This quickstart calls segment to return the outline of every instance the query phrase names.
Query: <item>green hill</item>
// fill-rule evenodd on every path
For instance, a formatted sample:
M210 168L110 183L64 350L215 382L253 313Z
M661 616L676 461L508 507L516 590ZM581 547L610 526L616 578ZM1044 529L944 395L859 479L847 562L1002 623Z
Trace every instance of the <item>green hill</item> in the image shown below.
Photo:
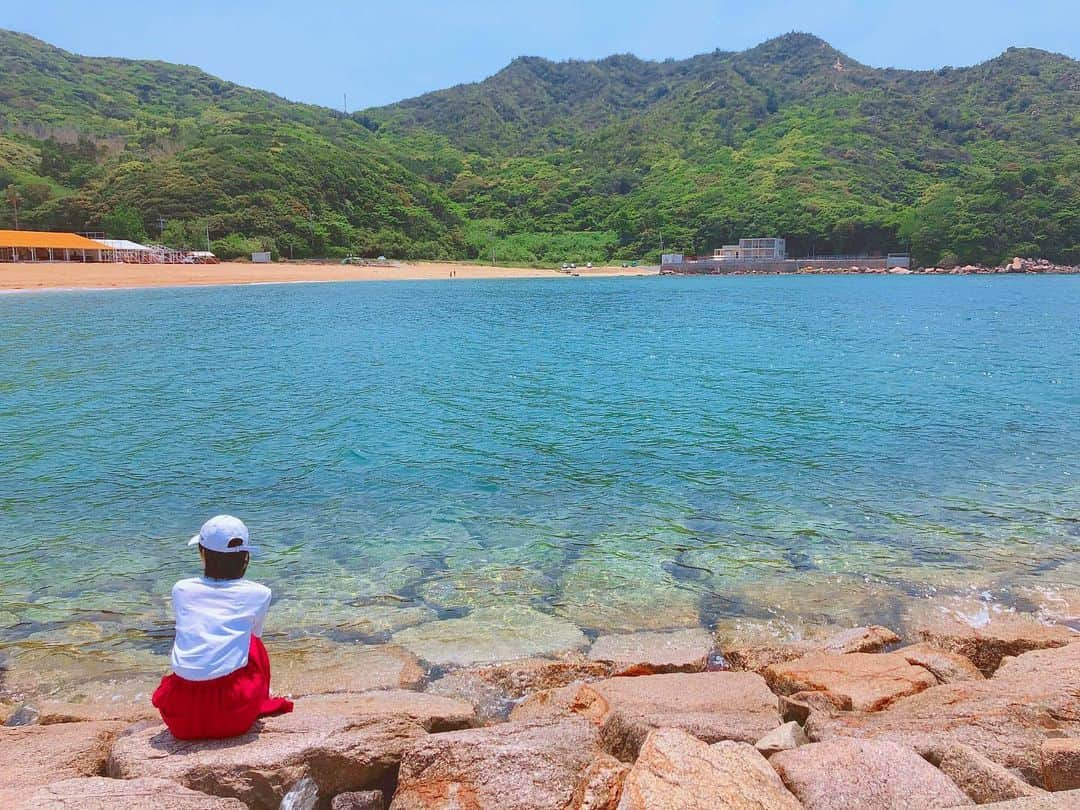
M349 116L232 85L191 68L156 63L78 57L18 34L0 32L0 184L18 187L24 222L42 227L156 231L159 216L169 220L167 239L195 242L208 224L218 252L243 252L255 244L298 256L352 253L470 258L496 251L502 260L542 261L656 258L661 240L671 250L701 252L742 235L785 235L792 253L836 253L912 249L920 261L995 261L1021 253L1080 263L1080 62L1043 51L1013 49L977 67L923 72L876 69L857 64L815 37L793 33L740 53L717 52L655 64L627 55L586 63L520 58L489 79Z

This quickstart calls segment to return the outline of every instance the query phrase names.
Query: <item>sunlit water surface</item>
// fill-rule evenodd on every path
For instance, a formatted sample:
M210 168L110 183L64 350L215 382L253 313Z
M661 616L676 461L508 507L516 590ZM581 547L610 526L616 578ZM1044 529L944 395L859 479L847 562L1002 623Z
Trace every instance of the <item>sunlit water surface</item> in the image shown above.
M279 638L313 635L333 640L383 641L405 621L356 621L376 607L430 620L525 605L595 632L721 623L743 618L794 622L902 621L906 603L927 594L976 592L985 601L1024 605L1032 590L1080 583L1080 277L984 278L773 277L404 282L6 295L0 303L0 661L73 670L125 657L162 667L171 632L166 598L173 580L192 574L195 560L185 543L205 517L224 511L242 516L262 548L251 573L276 590L271 630Z

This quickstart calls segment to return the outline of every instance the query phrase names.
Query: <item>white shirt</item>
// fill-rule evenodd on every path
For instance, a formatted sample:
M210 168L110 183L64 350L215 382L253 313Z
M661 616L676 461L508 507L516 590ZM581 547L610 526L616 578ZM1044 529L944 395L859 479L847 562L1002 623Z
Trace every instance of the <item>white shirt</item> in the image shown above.
M182 678L194 681L206 681L227 675L247 665L251 635L261 637L265 619L271 599L271 589L247 579L221 580L199 577L178 581L171 592L176 626L176 635L171 657L172 670Z

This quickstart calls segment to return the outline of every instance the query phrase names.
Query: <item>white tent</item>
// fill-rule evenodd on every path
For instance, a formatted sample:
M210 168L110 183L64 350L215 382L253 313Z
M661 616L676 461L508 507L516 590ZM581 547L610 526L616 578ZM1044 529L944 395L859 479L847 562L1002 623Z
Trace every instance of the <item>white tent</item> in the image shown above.
M98 239L98 241L113 250L124 251L130 251L151 252L152 248L127 240Z

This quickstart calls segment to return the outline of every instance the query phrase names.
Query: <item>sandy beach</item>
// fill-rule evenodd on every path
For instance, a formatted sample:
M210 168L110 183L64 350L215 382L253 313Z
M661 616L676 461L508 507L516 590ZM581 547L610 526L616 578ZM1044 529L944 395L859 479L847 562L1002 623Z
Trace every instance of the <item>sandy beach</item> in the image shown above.
M225 263L214 265L183 265L48 263L0 264L0 290L92 289L170 287L313 282L416 280L448 280L452 271L461 279L566 278L566 274L560 271L540 268L519 268L435 262L395 263L382 266L356 266L336 264L280 264L258 265L243 263ZM573 271L584 277L633 276L656 275L656 268L595 267Z

